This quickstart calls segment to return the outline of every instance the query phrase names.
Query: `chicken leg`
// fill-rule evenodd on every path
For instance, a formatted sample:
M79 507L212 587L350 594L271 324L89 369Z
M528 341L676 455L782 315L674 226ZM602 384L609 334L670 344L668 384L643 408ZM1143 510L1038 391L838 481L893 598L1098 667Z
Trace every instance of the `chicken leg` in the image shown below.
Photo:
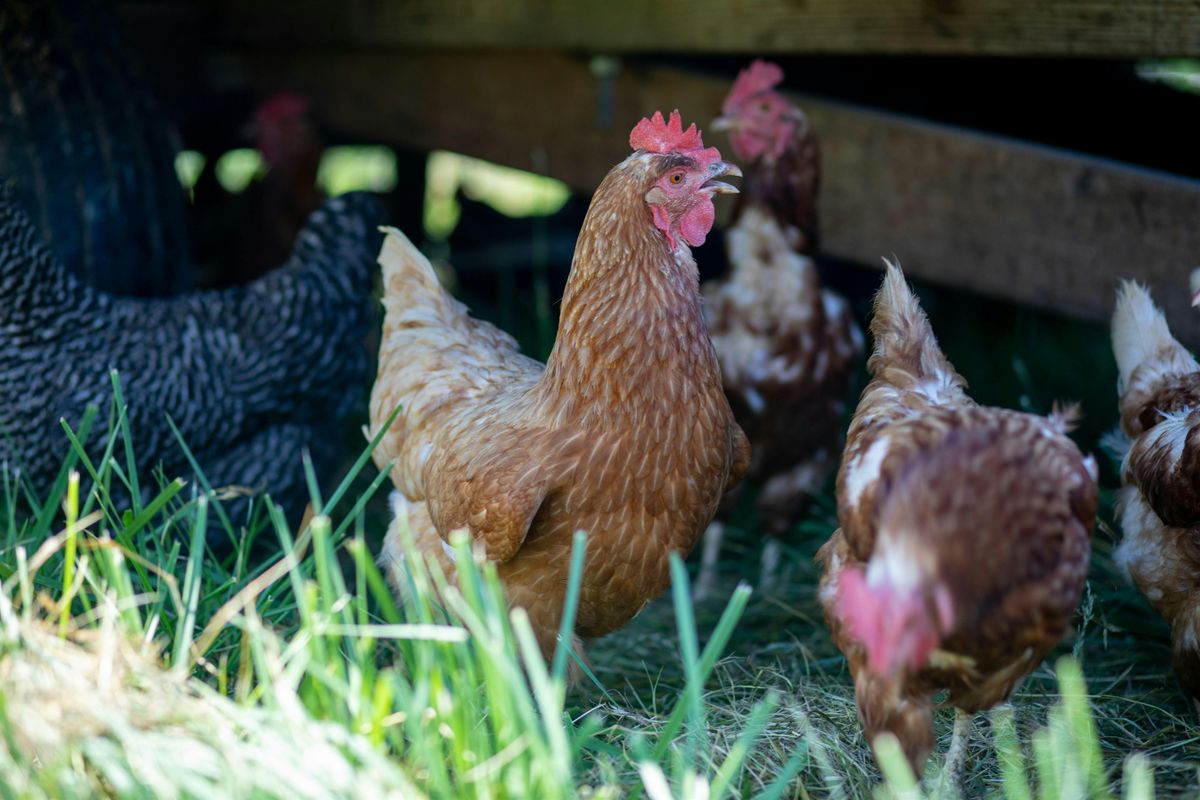
M955 709L955 718L950 746L947 752L940 780L943 789L948 789L956 795L962 796L964 773L966 765L966 753L973 726L972 715L960 709Z

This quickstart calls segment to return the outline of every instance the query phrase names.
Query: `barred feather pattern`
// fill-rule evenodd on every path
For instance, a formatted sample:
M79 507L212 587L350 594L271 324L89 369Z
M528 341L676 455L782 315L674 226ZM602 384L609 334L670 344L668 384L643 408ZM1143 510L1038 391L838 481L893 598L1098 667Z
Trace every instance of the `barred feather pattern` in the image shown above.
M0 459L19 468L39 491L45 491L69 448L58 420L76 427L89 404L106 412L112 396L110 370L119 373L139 469L145 474L159 463L167 476L189 476L191 471L167 421L172 419L213 485L266 489L292 511L306 499L300 449L313 446L315 459L328 452L327 431L331 420L356 408L364 400L369 360L363 343L372 314L369 298L377 223L375 201L368 195L346 195L330 201L312 215L286 264L252 284L219 291L196 292L169 299L118 298L88 287L53 258L8 193L0 196L0 399ZM96 430L87 444L92 449L103 447L105 433Z

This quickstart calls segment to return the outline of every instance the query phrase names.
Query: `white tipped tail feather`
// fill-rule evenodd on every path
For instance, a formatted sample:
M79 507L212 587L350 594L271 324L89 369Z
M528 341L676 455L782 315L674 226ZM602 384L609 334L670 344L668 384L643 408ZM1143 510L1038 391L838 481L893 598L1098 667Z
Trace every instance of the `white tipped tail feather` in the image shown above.
M1141 365L1152 360L1162 362L1161 375L1184 374L1200 368L1194 359L1172 336L1163 313L1155 304L1146 288L1135 282L1126 280L1119 286L1112 324L1112 343L1119 370L1118 390L1123 393L1135 371Z
M943 354L926 316L897 263L884 258L886 275L875 300L875 311L871 325L874 342L874 351L869 364L872 373L901 389L919 393L935 405L956 404L965 400L965 382Z
M414 307L444 315L453 310L456 303L446 303L450 298L443 288L431 263L403 232L394 227L382 226L378 229L384 233L385 237L378 259L381 269L384 290L383 303L388 312L410 312Z

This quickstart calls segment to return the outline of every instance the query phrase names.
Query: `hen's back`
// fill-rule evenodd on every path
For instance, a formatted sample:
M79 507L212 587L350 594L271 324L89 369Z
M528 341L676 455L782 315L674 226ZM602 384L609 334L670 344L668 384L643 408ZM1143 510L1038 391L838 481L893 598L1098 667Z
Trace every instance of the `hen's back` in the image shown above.
M898 266L888 261L883 283L876 297L870 329L874 340L874 350L867 364L872 378L861 398L848 432L839 485L859 486L874 480L885 443L878 442L888 425L932 412L974 407L975 403L965 393L966 383L943 354L926 316Z
M397 416L375 450L373 459L382 468L394 460L393 479L410 500L424 498L420 471L436 442L447 444L439 433L449 424L461 423L467 413L482 413L497 396L516 396L534 385L544 366L520 353L516 339L489 323L471 317L466 307L443 289L429 260L398 229L388 228L379 259L383 277L383 303L385 312L377 378L371 396L370 433L373 437L398 408Z

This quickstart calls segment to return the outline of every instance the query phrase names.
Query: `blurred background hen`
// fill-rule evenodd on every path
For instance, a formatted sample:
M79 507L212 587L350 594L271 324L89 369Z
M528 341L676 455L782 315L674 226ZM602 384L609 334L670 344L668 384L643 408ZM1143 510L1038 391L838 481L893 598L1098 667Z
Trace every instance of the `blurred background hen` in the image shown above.
M310 497L303 459L306 452L323 482L344 458L345 420L365 403L370 362L366 345L372 314L370 302L378 209L364 194L321 203L316 181L321 144L303 97L282 93L259 104L247 129L269 169L242 194L219 187L213 163L201 170L196 204L188 209L178 175L173 129L128 57L105 7L79 0L51 4L11 7L0 15L0 44L6 59L2 79L10 110L0 120L0 268L0 458L15 467L37 496L48 491L69 448L58 420L77 428L90 405L102 416L81 445L94 456L107 442L106 419L113 392L109 371L118 371L143 492L155 470L169 477L197 478L185 445L211 487L221 490L236 525L246 524L250 496L267 491L295 524ZM185 291L197 286L224 287L219 291Z
M818 239L817 213L820 161L817 137L803 112L775 90L784 78L778 65L757 60L739 74L712 128L727 131L736 157L746 166L743 187L726 240L730 275L704 283L705 314L718 356L729 401L753 448L748 480L758 485L757 502L766 539L760 573L760 589L770 589L780 565L780 541L804 514L809 498L821 489L837 457L849 384L863 352L863 337L846 299L822 286L813 257ZM714 585L723 531L723 522L714 522L707 533L696 595L704 598ZM735 504L726 502L725 517Z

